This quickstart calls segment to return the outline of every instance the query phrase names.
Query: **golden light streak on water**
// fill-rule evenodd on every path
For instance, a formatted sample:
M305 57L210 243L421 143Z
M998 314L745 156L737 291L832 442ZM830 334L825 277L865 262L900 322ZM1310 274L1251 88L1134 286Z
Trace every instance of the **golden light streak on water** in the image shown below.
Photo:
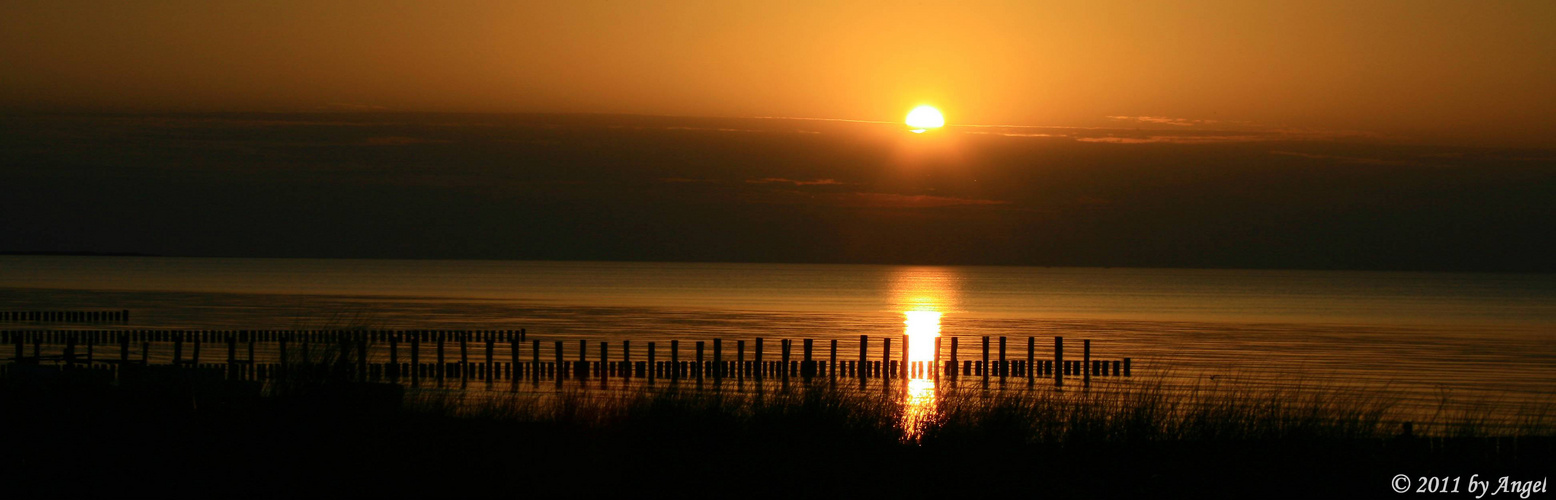
M909 360L915 362L932 362L935 357L935 338L940 337L940 319L943 313L935 311L905 311L905 333L909 340Z
M902 425L907 439L915 438L936 412L937 388L932 366L936 360L936 341L941 335L943 316L953 308L958 298L959 277L954 271L940 268L908 268L893 276L893 294L897 306L901 308L904 316L904 331L908 344L908 361L919 366L919 370L913 371L904 389Z

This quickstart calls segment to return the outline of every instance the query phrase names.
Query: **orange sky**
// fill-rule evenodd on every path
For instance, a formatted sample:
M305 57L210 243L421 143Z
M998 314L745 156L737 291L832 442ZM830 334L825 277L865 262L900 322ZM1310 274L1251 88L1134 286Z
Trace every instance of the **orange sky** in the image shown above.
M1091 2L727 2L302 1L298 0L97 2L55 0L0 3L0 107L27 110L87 109L292 111L374 109L421 111L634 113L709 116L778 116L897 121L914 103L933 103L945 110L949 123L1134 127L1291 128L1372 133L1395 139L1556 148L1556 2L1315 1ZM1181 119L1190 126L1112 118L1142 116Z

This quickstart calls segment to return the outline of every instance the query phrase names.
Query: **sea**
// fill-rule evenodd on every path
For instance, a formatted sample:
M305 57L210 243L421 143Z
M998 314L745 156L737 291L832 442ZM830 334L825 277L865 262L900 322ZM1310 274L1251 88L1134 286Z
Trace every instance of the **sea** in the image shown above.
M710 263L199 258L82 256L0 256L0 310L131 310L125 329L357 329L524 330L530 339L691 343L699 340L814 339L824 346L837 339L841 358L857 356L859 338L940 338L939 359L949 359L949 338L957 338L959 359L981 359L985 336L993 347L1004 341L1010 359L1025 359L1030 344L1037 359L1051 359L1055 337L1063 337L1072 360L1086 340L1096 359L1132 359L1133 383L1164 380L1179 388L1246 388L1367 393L1428 419L1481 418L1514 422L1543 418L1556 402L1556 275L1280 270L908 266ZM8 323L0 329L100 328L104 326ZM934 346L914 339L914 359Z

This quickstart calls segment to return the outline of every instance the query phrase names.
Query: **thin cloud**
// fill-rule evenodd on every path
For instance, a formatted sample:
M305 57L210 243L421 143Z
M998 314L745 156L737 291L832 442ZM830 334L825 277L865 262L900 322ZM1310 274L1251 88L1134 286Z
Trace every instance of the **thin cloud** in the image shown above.
M1305 153L1290 151L1278 151L1271 151L1270 154L1320 160L1330 160L1345 163L1372 165L1397 166L1422 166L1426 164L1420 162L1404 160L1390 160L1386 159Z
M378 111L390 111L389 107L379 105L355 103L328 103L321 107L326 110L339 111L373 112Z
M1108 136L1104 137L1080 137L1073 139L1079 142L1125 144L1167 143L1174 144L1207 144L1253 142L1273 140L1271 136L1255 134L1239 134L1235 135L1152 135L1133 137Z
M961 206L982 206L1005 205L1010 202L1000 200L978 199L928 195L909 195L889 193L867 192L855 192L836 195L831 199L839 205L846 206L872 208L935 208Z
M845 183L829 178L825 179L803 180L770 177L759 179L749 179L745 183L754 184L778 184L776 183L790 184L797 186L824 185L844 185Z
M1176 118L1160 116L1106 116L1110 119L1124 121L1132 121L1140 123L1145 123L1186 127L1218 123L1220 122L1216 120L1207 120Z
M363 144L373 146L392 146L422 144L445 144L454 142L449 140L422 138L399 136L386 136L382 137L373 137L365 139Z

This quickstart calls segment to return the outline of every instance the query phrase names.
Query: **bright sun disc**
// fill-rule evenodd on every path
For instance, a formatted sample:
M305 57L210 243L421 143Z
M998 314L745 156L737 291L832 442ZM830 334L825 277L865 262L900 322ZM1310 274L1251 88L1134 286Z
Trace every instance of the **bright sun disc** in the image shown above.
M913 128L913 133L922 133L928 129L942 127L945 123L944 117L939 110L931 106L923 105L915 108L908 113L905 122L908 126Z

